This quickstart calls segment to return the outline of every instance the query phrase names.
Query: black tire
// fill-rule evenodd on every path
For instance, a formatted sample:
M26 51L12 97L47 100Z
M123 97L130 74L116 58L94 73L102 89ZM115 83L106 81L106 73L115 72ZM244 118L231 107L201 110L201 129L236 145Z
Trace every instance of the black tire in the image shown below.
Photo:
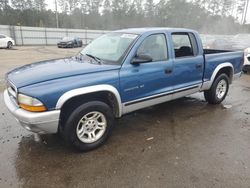
M212 85L210 89L206 91L204 91L204 96L206 100L209 104L219 104L224 100L227 95L229 88L229 79L227 75L223 73L218 76L217 76ZM220 97L218 97L216 93L216 88L217 90L218 84L223 80L224 80L226 85L226 89L224 94Z
M246 74L250 73L250 65L247 65L243 66L242 72Z
M76 149L80 151L89 151L99 147L100 146L105 143L112 131L114 123L114 116L110 107L106 104L102 102L98 101L91 101L93 102L88 102L78 107L71 113L64 126L61 132L62 135L65 140L72 146ZM91 143L85 143L79 139L78 134L77 136L78 125L80 121L87 114L91 113L92 112L98 112L104 115L104 116L106 120L106 128L103 133L101 137L97 140Z
M7 44L7 48L10 49L12 48L13 44L10 40Z

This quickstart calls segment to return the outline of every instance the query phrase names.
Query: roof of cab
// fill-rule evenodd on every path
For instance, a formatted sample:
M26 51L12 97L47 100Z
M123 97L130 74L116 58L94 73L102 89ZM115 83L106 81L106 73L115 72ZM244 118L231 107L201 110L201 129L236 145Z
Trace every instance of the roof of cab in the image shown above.
M146 28L131 28L119 30L113 31L116 32L129 33L133 34L137 34L141 35L145 33L156 32L163 32L167 31L174 32L195 32L194 30L182 28L176 28L160 27L148 27Z

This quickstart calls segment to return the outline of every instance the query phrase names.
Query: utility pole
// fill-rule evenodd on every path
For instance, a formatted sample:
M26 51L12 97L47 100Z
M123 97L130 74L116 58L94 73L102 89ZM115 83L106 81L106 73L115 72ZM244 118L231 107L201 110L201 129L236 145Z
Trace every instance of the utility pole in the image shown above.
M55 0L55 6L56 20L56 25L58 29L59 27L58 15L57 4L57 0Z
M246 22L247 12L248 10L249 0L246 0L246 5L244 13L243 22L243 26Z

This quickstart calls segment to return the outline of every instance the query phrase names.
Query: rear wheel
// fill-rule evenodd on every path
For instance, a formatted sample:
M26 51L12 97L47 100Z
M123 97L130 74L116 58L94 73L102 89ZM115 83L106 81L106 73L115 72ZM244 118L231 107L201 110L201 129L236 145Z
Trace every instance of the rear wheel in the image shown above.
M64 127L62 132L63 136L70 145L81 151L88 151L96 148L100 146L105 143L111 132L113 127L114 117L111 108L106 104L102 102L97 101L93 101L84 104L75 109L70 115Z
M7 48L10 49L12 48L13 44L10 40L7 44Z
M217 77L211 87L210 90L204 91L204 96L207 102L211 104L220 104L225 98L228 92L229 88L229 79L227 75L226 74L222 74L218 76Z

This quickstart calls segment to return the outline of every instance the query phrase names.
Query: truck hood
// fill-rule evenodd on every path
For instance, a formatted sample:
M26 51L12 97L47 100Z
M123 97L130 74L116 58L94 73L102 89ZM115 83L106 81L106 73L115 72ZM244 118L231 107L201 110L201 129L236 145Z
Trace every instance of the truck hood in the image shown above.
M115 65L99 64L91 63L91 60L80 60L74 57L69 57L71 58L58 59L43 61L26 65L15 69L8 73L7 74L7 79L9 80L18 88L38 83L50 80L62 78L79 75L97 72L104 71L119 69L121 65Z

